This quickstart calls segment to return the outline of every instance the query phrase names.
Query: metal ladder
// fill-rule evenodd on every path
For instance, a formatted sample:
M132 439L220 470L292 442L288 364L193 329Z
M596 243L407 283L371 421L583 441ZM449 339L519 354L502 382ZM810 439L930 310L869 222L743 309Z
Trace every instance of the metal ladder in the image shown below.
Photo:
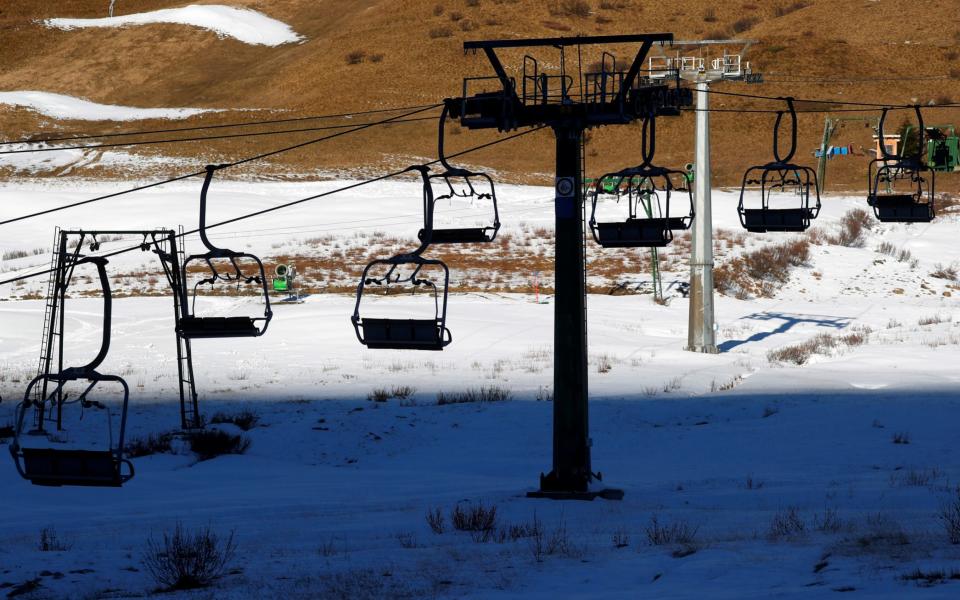
M583 279L584 311L582 317L584 324L584 334L588 339L588 318L587 305L588 301L587 284L587 245L592 234L590 233L587 221L587 199L588 187L585 181L586 169L586 139L581 135L580 156L580 180L582 188L581 196L582 226L582 246L581 250L583 266Z
M41 349L36 375L40 376L48 373L54 354L55 340L62 334L55 326L59 302L59 282L62 272L60 262L61 255L60 228L56 226L52 248L45 311L41 343ZM37 407L41 407L40 401L46 397L47 384L45 380L42 385L35 386L32 399ZM34 411L34 425L38 430L43 428L43 413L42 408Z
M183 430L203 428L203 421L199 410L192 357L191 340L182 337L177 331L177 359L181 421L181 426ZM178 246L174 240L176 256L170 269L171 273L171 286L174 293L175 315L175 323L179 323L186 311L183 302L185 295L181 296L181 291L186 283L183 279L180 267L184 264L185 256L185 240L183 227L179 226L178 236L181 242Z

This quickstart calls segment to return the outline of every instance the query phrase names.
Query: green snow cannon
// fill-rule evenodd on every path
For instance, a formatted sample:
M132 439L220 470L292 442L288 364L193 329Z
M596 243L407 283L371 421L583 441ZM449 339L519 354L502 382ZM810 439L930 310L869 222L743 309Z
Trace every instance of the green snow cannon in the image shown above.
M284 264L278 264L275 269L275 276L273 279L273 290L277 292L285 292L289 291L289 284L290 268Z

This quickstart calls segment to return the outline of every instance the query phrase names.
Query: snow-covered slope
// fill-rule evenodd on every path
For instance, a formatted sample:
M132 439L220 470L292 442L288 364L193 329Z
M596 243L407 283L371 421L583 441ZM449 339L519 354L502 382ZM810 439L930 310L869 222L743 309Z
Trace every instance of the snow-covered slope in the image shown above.
M687 302L676 291L665 306L644 295L589 297L592 466L627 494L622 502L560 503L524 499L551 462L551 409L552 357L553 303L522 294L453 294L447 318L455 341L441 353L367 350L356 341L349 319L354 301L349 295L312 295L303 305L279 305L267 335L253 340L198 340L193 347L203 414L252 410L260 416L247 453L200 462L180 444L173 451L135 459L138 476L122 490L46 489L26 485L0 455L0 584L36 581L38 594L135 596L156 588L140 561L147 543L178 523L235 533L239 544L233 570L210 592L217 597L712 598L817 597L855 590L872 598L955 597L960 555L945 535L940 507L957 500L956 414L960 406L960 311L951 282L929 276L936 266L960 259L954 248L960 221L948 212L928 226L873 226L861 247L813 245L810 258L771 299L717 298L719 356L685 353ZM214 242L271 255L346 252L342 262L372 259L349 244L374 239L374 230L415 240L420 192L412 183L388 181L210 232ZM131 383L130 437L173 430L178 426L176 358L170 297L116 299L113 347L101 371L121 374ZM194 227L199 181L149 191L100 204L100 210L73 211L0 228L0 251L40 248L39 254L5 261L0 279L46 266L52 227ZM44 302L35 299L0 302L0 427L7 422L36 365ZM220 220L338 187L345 182L300 184L219 182L211 197L211 220ZM505 185L499 190L503 231L523 247L525 232L552 225L550 191ZM50 184L0 188L0 219L113 191L114 185L85 183L83 189ZM98 298L68 299L67 364L90 358L100 337ZM496 506L501 537L484 542L450 527L450 510L460 502ZM813 354L801 365L771 359L770 352L805 343L825 332L837 339L859 333L862 343L840 343ZM495 385L513 395L508 402L438 405L437 394ZM831 232L861 198L827 198L817 226ZM249 297L222 297L197 305L220 314L262 311L262 304ZM736 194L716 191L714 220L719 230L736 227ZM136 252L111 260L112 273L151 273L153 256ZM686 526L690 540L652 544L655 516L660 526ZM41 528L51 528L68 549L41 553L36 550ZM446 517L446 531L433 534L424 515L438 507ZM369 307L412 306L412 297L374 297ZM544 538L510 537L510 526L542 526ZM913 256L904 262L877 250L884 240ZM383 403L366 400L377 389L410 393ZM933 589L917 588L916 570L935 577ZM0 299L33 290L26 286L0 288ZM767 244L784 236L749 237L749 244ZM105 252L132 242L105 242ZM136 285L126 275L115 288ZM665 284L686 275L667 272ZM210 425L237 434L234 425Z
M215 109L185 108L143 108L101 104L67 95L38 91L0 91L0 105L27 107L52 118L66 120L113 121L127 121L149 119L182 119L208 112L221 112Z
M221 37L230 37L247 44L274 46L297 42L303 39L288 25L254 10L237 8L224 5L190 5L185 7L152 11L104 18L88 19L55 18L43 21L47 26L67 30L81 28L107 28L156 23L168 23L188 25L216 32Z

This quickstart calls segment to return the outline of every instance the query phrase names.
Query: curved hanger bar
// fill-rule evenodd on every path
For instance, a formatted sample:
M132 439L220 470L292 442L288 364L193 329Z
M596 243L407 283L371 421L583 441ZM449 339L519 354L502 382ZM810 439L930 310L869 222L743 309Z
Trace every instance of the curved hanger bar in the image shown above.
M108 260L102 257L84 257L74 264L92 263L97 269L104 300L102 334L101 346L95 358L87 365L66 369L63 373L72 376L78 375L84 377L95 371L98 366L104 361L108 353L111 339L112 305L112 295L106 268Z
M214 246L209 240L206 233L206 218L207 194L215 172L223 167L223 165L206 165L206 173L201 192L200 207L199 235L202 243L211 253L225 253L229 254L229 251Z
M882 108L881 115L878 125L878 136L881 156L883 160L891 159L895 159L896 157L888 152L886 144L884 142L885 138L884 131L884 124L888 112L888 108Z
M652 112L643 122L642 129L642 141L641 156L643 161L639 168L651 167L656 148L656 125L655 116Z
M462 170L451 166L448 162L444 152L444 145L445 135L444 131L446 120L448 116L448 106L444 103L439 120L438 133L438 155L441 165L448 171L458 171Z
M913 107L917 118L918 134L918 153L916 157L909 157L903 156L902 151L900 156L889 153L884 142L884 124L889 108L883 108L881 114L878 126L878 136L880 143L880 147L881 159L885 161L890 160L909 160L913 161L915 159L921 169L923 168L923 163L922 156L924 151L925 133L925 128L920 105L916 103Z
M787 163L792 159L796 151L797 145L797 117L794 105L794 99L786 96L783 100L787 103L788 111L791 117L791 139L790 150L785 158L780 156L779 145L779 131L783 115L783 111L778 112L774 128L773 147L774 156L777 163Z
M412 165L403 171L403 173L415 171L419 173L422 181L423 192L424 234L419 247L409 253L403 254L399 256L415 256L419 257L430 245L433 229L433 215L434 195L430 182L429 167L425 165Z

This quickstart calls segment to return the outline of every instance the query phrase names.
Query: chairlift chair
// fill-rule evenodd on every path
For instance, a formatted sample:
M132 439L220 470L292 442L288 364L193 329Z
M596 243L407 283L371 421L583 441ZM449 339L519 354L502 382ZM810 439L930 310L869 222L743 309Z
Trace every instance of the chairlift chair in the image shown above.
M744 174L738 208L741 225L750 232L760 233L771 232L800 232L806 230L819 213L821 206L816 174L810 167L790 163L797 148L797 118L792 98L787 97L786 101L791 119L791 145L787 156L781 156L779 148L779 130L784 112L778 112L774 127L773 148L775 160L769 163L749 168ZM746 198L748 191L759 189L761 200L760 206L748 205ZM791 207L780 206L784 201L780 196L790 196Z
M208 190L216 170L223 166L208 165L201 193L199 236L208 252L189 256L182 265L182 280L186 286L189 263L204 263L211 274L195 284L193 290L193 303L188 302L186 287L182 288L184 313L177 325L177 334L186 339L256 337L264 334L272 317L266 274L261 260L253 254L214 247L206 235L206 211ZM195 303L198 287L202 285L215 286L219 284L248 285L258 285L262 294L265 308L263 317L240 316L234 317L196 316ZM245 274L238 263L238 259L251 260L257 265L253 275ZM228 260L230 265L230 270L217 269L214 260Z
M882 222L899 222L903 223L930 222L935 218L934 194L935 190L935 172L923 161L924 143L924 126L920 106L913 106L919 122L918 133L919 137L918 154L914 156L901 156L890 154L883 143L879 143L881 156L870 162L868 173L868 204L872 206L877 219ZM882 112L878 128L878 139L883 140L883 126L887 112L886 107Z
M449 269L442 261L423 258L420 254L426 247L425 243L416 251L386 259L377 259L367 265L358 286L355 310L351 318L358 340L369 348L378 349L441 350L453 340L446 323L446 313L449 283ZM434 301L434 318L413 319L379 318L361 317L360 310L361 302L369 286L388 286L408 283L415 289L429 289ZM437 283L421 275L422 269L435 265L442 269L444 276L441 293ZM383 277L371 277L371 270L378 266L387 266L388 270ZM412 273L405 277L395 272L403 265L414 265Z
M499 230L500 225L495 186L489 175L451 166L444 153L444 128L449 109L444 105L439 123L438 145L439 159L444 171L434 174L429 174L425 167L411 167L411 169L420 171L424 188L424 226L418 233L419 241L431 244L486 243L494 240ZM492 206L492 220L489 225L479 227L439 228L434 227L434 218L436 206L440 200L464 199L472 203L489 201ZM434 194L433 185L439 186L440 194Z
M118 376L101 374L96 370L106 357L109 350L112 306L112 300L106 269L107 259L100 257L85 257L75 262L74 266L89 262L97 268L104 300L102 341L99 352L91 362L84 366L68 368L56 374L46 373L37 376L29 383L22 403L17 407L15 437L9 449L18 473L35 485L50 486L76 486L119 487L135 476L132 462L123 458L125 430L130 389L124 379ZM38 410L43 418L49 403L49 409L62 410L63 404L77 404L83 409L105 410L110 439L106 450L74 449L51 447L24 447L21 443L27 412L32 408ZM90 393L100 384L105 382L119 383L123 391L118 438L115 445L113 439L112 417L109 408L97 401L89 399ZM61 393L66 383L83 380L87 385L77 399L66 402ZM33 394L34 387L41 382L54 383L55 387L48 396L34 399Z
M673 231L689 229L695 216L692 193L685 172L651 165L655 149L655 117L651 115L644 121L642 151L643 163L639 166L607 174L597 180L592 199L592 205L589 223L595 241L603 247L613 248L624 247L663 247L673 241ZM614 196L617 202L625 199L628 209L627 221L597 222L597 209L601 196ZM671 211L671 205L681 208L683 212Z

